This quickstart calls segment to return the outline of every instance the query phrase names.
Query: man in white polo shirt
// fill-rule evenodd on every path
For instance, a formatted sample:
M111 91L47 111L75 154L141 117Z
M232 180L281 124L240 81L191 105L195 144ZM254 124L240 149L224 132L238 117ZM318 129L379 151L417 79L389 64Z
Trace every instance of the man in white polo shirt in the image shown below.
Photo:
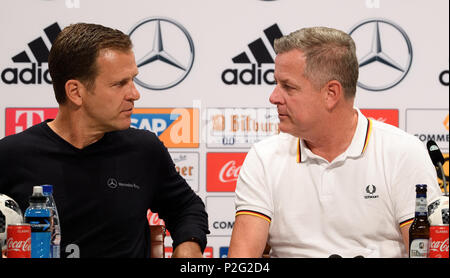
M335 254L345 257L406 257L409 239L408 232L415 211L415 184L427 184L429 200L442 194L437 183L435 170L424 146L418 139L392 126L368 119L354 106L358 69L354 42L348 34L338 30L322 27L302 29L275 41L276 58L274 75L277 85L270 97L270 103L277 105L282 133L255 144L249 152L241 169L236 189L236 216L228 257L261 257L267 241L271 247L271 257L326 257Z

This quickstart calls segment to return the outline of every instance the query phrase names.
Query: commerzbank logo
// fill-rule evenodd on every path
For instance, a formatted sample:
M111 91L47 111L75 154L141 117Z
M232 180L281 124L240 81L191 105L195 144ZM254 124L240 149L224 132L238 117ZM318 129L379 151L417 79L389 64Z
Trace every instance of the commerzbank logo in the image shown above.
M427 142L431 140L435 141L439 148L444 152L448 152L449 148L449 142L450 138L449 129L449 109L406 109L406 131L411 134L415 136L421 141L426 144ZM425 121L422 119L428 119Z
M382 91L387 90L399 84L405 78L408 73L412 63L413 53L411 42L406 32L397 24L391 21L384 19L368 19L357 24L351 29L349 33L354 40L357 47L357 53L359 65L359 75L358 86L369 91Z
M150 17L139 22L133 26L129 32L129 35L133 42L135 55L137 60L137 65L139 69L139 74L135 79L136 83L145 88L152 90L163 90L171 88L177 85L185 79L193 66L195 54L194 45L193 41L189 33L181 24L174 20L162 17Z

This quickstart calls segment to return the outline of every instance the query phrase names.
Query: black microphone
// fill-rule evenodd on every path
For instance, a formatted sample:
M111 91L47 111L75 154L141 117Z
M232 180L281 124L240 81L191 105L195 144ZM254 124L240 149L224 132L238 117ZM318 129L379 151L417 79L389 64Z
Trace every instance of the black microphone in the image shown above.
M436 143L432 140L427 141L427 149L431 159L435 167L439 168L442 177L444 192L445 196L448 196L447 188L446 184L447 184L445 175L443 167L443 165L445 162L445 160L440 149Z
M6 230L6 218L4 214L3 214L1 210L0 211L0 233L4 233ZM6 235L5 236L6 238Z
M6 232L5 232L6 226L6 219L4 215L0 209L0 233L5 233L5 238L6 238ZM0 240L0 260L2 257L3 241L4 240ZM6 243L6 240L5 241Z
M336 254L333 254L328 257L330 258L343 258L341 256Z

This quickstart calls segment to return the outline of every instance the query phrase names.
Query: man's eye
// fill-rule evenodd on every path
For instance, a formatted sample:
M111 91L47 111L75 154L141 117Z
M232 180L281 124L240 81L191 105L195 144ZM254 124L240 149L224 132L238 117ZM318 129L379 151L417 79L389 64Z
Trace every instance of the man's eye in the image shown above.
M286 84L284 84L283 87L284 89L289 90L295 89L294 88Z
M127 82L118 82L114 84L114 86L119 87L123 87L126 83Z

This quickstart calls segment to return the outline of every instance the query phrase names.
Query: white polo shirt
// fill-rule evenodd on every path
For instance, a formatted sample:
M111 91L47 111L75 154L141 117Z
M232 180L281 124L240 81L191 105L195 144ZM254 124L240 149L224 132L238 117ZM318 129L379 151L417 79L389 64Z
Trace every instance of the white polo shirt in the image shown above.
M274 136L255 144L249 152L241 169L236 188L236 215L249 214L261 217L270 222L269 237L268 241L272 248L270 257L328 257L332 254L337 254L343 257L353 257L360 255L367 257L408 257L406 252L399 226L411 223L415 212L415 184L428 184L428 201L441 195L434 167L423 143L413 136L395 127L373 120L368 120L357 108L358 114L358 122L354 137L348 149L330 163L319 156L312 153L305 145L303 141L284 133Z

